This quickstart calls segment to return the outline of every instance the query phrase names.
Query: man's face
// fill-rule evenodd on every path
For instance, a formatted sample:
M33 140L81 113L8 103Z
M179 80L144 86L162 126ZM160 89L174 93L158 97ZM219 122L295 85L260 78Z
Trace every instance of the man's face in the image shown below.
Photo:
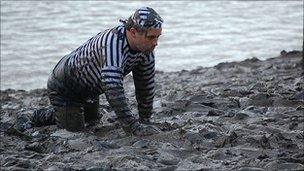
M161 28L157 29L156 28L152 28L148 30L147 31L142 33L138 32L136 34L136 46L138 50L146 54L148 54L154 50L158 43L158 39L161 34L162 30Z

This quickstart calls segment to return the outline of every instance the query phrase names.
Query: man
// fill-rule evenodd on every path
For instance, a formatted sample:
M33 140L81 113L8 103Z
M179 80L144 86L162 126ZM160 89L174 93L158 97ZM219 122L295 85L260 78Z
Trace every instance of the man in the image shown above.
M84 129L86 123L93 123L98 121L99 94L105 93L107 100L117 115L117 119L126 133L130 133L134 135L141 136L158 133L158 128L143 123L148 123L152 113L154 92L155 87L154 77L155 73L154 68L154 49L157 45L158 38L161 35L163 19L151 8L147 7L143 7L136 10L134 14L130 16L128 20L122 21L123 24L99 33L78 48L62 58L55 67L48 81L47 87L51 104L53 108L52 110L41 109L34 112L32 120L35 126L41 126L56 123L60 128L64 128L69 131L80 131ZM134 80L136 97L138 104L139 120L137 120L131 112L126 100L123 84L123 77L132 72Z

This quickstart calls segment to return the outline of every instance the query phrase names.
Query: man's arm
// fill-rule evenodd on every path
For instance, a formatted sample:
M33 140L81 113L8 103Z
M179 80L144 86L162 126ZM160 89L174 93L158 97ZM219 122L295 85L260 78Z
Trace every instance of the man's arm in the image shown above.
M137 120L135 118L132 114L127 102L124 91L123 82L123 75L121 69L117 67L107 67L103 69L102 69L101 73L102 81L102 86L104 90L107 100L115 112L118 118L118 120L122 125L123 129L127 132L132 132L132 128L136 127L138 124Z
M143 125L138 122L132 114L130 109L127 104L123 86L123 76L121 70L118 69L120 68L114 67L106 67L106 68L102 70L102 82L104 89L106 97L110 105L114 110L122 127L126 133L130 133L137 136L144 136L159 133L159 129L155 127L148 125Z
M149 120L152 114L153 106L153 100L155 92L155 83L154 79L155 71L155 64L154 55L152 52L146 59L141 62L137 68L133 70L133 75L135 87L136 97L138 104L138 108L140 120Z

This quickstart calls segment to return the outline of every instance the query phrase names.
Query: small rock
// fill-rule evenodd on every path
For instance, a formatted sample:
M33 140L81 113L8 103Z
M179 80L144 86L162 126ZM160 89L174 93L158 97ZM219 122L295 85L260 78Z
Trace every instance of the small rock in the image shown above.
M304 165L299 163L278 163L278 161L275 161L268 163L265 167L266 170L273 170L273 168L276 168L276 170L302 170L304 167Z
M237 120L243 120L249 117L249 115L244 112L239 112L235 114L233 118Z
M257 106L272 106L273 100L269 97L271 97L271 95L267 93L259 93L257 94L252 96L251 99L253 104Z
M298 126L298 123L294 122L293 122L291 123L290 123L288 128L290 129L288 130L294 130L294 128Z
M253 103L251 99L247 97L243 97L239 99L239 103L241 108L245 108L252 105Z
M79 137L81 134L82 133L70 132L64 129L59 129L59 130L51 134L50 136L54 137L65 138L71 138L71 139Z
M205 138L204 137L204 136L199 133L193 132L186 132L183 137L190 142L192 143L190 144L198 144L203 143Z
M146 140L140 140L136 142L132 145L135 147L141 148L145 148L149 147L149 142Z
M158 162L165 165L177 165L179 163L179 159L168 153L164 152L160 152L160 156L158 156L157 161Z
M225 112L220 110L210 110L207 115L208 116L220 116L225 114Z
M269 138L267 138L264 134L259 141L261 147L265 149L267 148L271 148L271 147L270 143Z
M213 139L218 137L218 133L216 132L210 131L202 135L206 138L209 139Z
M59 168L55 166L52 166L50 167L45 170L50 171L61 170Z
M0 131L6 132L4 131L6 131L13 126L13 124L8 122L0 122Z
M255 167L244 167L237 169L237 171L264 171L264 169Z
M38 142L35 142L26 146L25 147L26 150L35 151L33 152L41 153L45 153L46 149Z
M85 150L87 148L91 147L91 143L90 145L85 139L76 139L74 140L69 140L68 143L70 148L76 150Z

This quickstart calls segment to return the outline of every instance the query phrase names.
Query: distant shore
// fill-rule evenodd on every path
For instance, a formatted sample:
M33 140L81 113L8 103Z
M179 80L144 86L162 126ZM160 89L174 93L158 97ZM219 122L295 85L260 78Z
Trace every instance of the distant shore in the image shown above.
M163 132L157 135L142 137L127 136L122 130L117 123L112 120L114 114L103 95L100 96L100 112L103 116L98 126L81 133L72 133L59 129L55 126L37 127L26 130L19 130L16 120L22 115L29 115L36 109L49 106L46 89L37 89L29 91L8 89L1 90L0 151L0 170L35 169L64 170L89 170L100 169L109 170L113 169L124 170L206 170L302 170L304 166L304 115L304 66L303 51L282 51L280 56L263 61L253 58L238 62L221 63L213 67L201 67L188 71L168 72L156 71L156 91L154 107L155 111L152 120ZM126 76L125 81L125 91L131 108L137 115L133 81L132 76Z

